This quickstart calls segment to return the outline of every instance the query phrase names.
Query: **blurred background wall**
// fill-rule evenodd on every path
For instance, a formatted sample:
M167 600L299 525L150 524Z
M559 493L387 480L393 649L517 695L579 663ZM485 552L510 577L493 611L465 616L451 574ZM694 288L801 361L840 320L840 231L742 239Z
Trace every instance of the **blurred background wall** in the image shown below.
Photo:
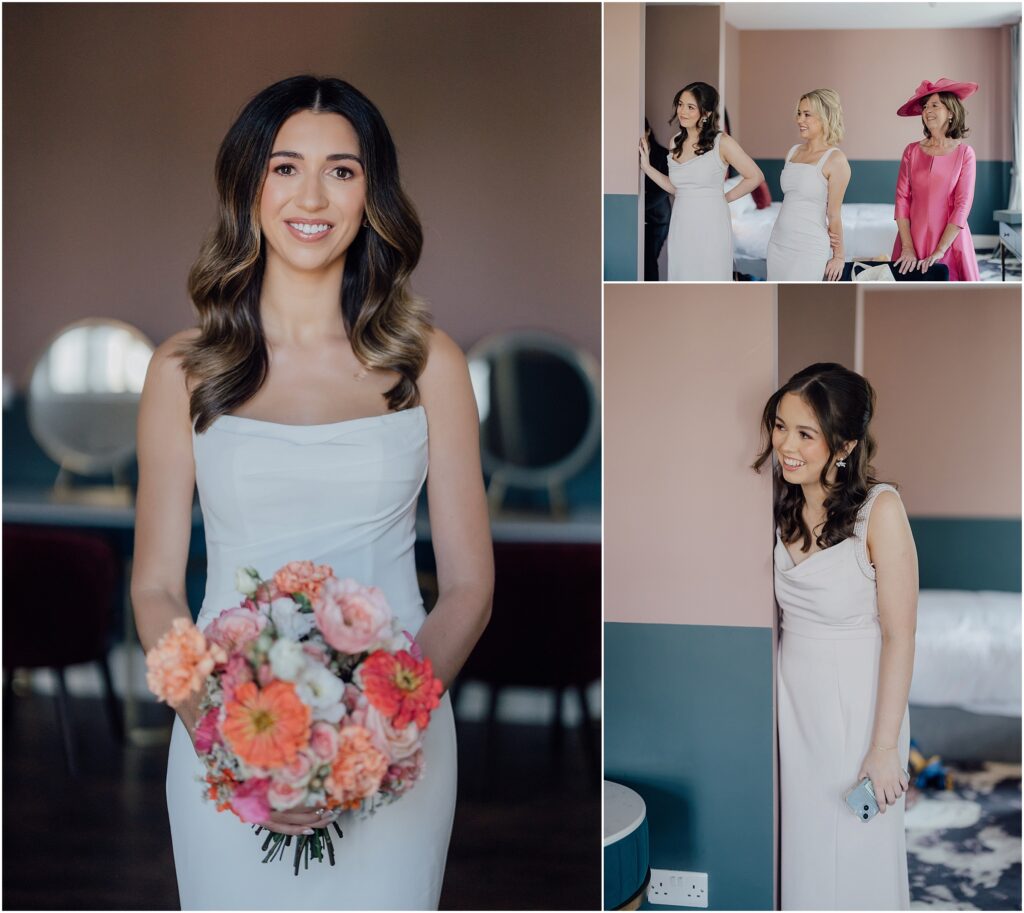
M426 242L413 287L430 303L438 323L465 348L491 331L531 326L559 333L596 356L600 354L599 277L593 268L600 248L600 23L590 7L542 4L23 4L3 9L4 86L4 370L22 388L30 362L55 330L74 319L95 315L121 318L138 326L156 342L194 322L186 288L187 271L215 214L213 159L227 128L251 96L278 79L304 72L339 76L354 84L380 108L395 138L403 180L423 220Z

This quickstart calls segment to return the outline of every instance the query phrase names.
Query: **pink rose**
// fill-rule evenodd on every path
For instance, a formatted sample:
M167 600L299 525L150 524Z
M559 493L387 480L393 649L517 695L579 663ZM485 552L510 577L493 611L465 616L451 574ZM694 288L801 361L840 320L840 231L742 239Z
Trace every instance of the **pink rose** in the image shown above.
M278 773L278 779L283 782L296 787L305 787L311 779L313 762L307 754L300 752L293 762L284 766Z
M406 793L421 777L425 767L424 751L420 750L407 758L390 765L381 786L382 791L396 797Z
M364 726L374 735L375 739L392 761L400 761L418 752L422 742L422 734L416 723L412 722L402 729L395 729L387 718L382 715L374 706L368 705L365 712Z
M260 824L267 820L270 810L268 795L271 783L269 779L263 778L252 778L238 785L231 799L231 810L244 822L254 824Z
M242 654L234 654L228 659L225 670L221 674L220 681L223 692L223 699L225 703L233 700L236 689L242 685L253 680L253 672L249 663Z
M287 810L300 804L305 796L305 789L287 782L282 777L272 779L268 794L268 799L271 806L277 810Z
M244 606L237 606L221 613L204 631L207 639L218 644L230 654L238 649L244 647L258 636L267 623L267 617Z
M221 744L223 740L220 733L218 723L219 709L215 707L208 710L196 725L194 736L194 744L197 751L205 753L210 751L214 745Z
M263 663L259 668L257 674L257 679L261 689L266 687L275 679L270 663Z
M338 752L339 744L338 728L328 723L320 721L313 723L311 730L310 747L316 758L322 762L331 763Z
M392 613L381 591L375 587L365 587L350 579L327 578L323 584L318 602L313 605L317 623L327 643L340 652L354 654L364 652L389 635Z

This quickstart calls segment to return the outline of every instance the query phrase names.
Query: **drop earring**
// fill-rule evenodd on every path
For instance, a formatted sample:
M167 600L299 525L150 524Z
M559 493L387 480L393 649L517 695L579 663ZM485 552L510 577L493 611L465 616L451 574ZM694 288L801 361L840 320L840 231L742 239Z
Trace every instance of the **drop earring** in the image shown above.
M839 468L845 468L846 464L845 457L841 457L841 458L837 460L835 465Z

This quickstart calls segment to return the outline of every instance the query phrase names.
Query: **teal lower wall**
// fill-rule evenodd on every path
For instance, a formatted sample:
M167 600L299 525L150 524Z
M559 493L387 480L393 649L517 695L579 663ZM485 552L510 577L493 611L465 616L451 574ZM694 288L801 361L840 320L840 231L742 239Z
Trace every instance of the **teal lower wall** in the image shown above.
M604 194L604 281L634 281L638 280L637 261L639 247L638 228L638 212L639 198L637 194Z
M1002 518L963 518L911 517L910 522L918 554L920 587L925 588L1021 592L1021 552L1022 540L1020 519Z
M1009 195L1011 162L999 161L977 161L975 196L969 219L969 227L973 234L998 235L998 226L992 219L992 211L1006 208ZM896 160L854 160L850 161L852 174L850 183L844 198L845 203L893 203L900 161ZM773 200L781 202L783 196L779 179L785 163L784 159L758 159L757 163L765 175Z
M772 630L768 628L617 623L605 623L605 777L636 790L646 801L650 839L650 863L653 868L706 872L709 876L709 910L771 910L773 905L773 849ZM644 902L642 909L667 909Z

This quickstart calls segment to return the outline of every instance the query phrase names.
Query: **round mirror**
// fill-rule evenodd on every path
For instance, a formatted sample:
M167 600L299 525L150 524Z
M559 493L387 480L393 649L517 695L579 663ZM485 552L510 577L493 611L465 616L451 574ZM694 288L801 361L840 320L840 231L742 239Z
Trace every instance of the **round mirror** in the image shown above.
M548 489L556 500L564 482L583 469L592 458L600 442L599 370L595 358L554 335L538 332L516 331L489 336L472 348L467 357L480 418L483 464L500 496L508 485Z
M33 368L27 397L28 419L32 434L44 451L65 470L82 475L94 475L116 471L130 461L135 451L135 438L138 403L154 346L139 330L123 322L111 319L89 318L66 326L52 339Z

